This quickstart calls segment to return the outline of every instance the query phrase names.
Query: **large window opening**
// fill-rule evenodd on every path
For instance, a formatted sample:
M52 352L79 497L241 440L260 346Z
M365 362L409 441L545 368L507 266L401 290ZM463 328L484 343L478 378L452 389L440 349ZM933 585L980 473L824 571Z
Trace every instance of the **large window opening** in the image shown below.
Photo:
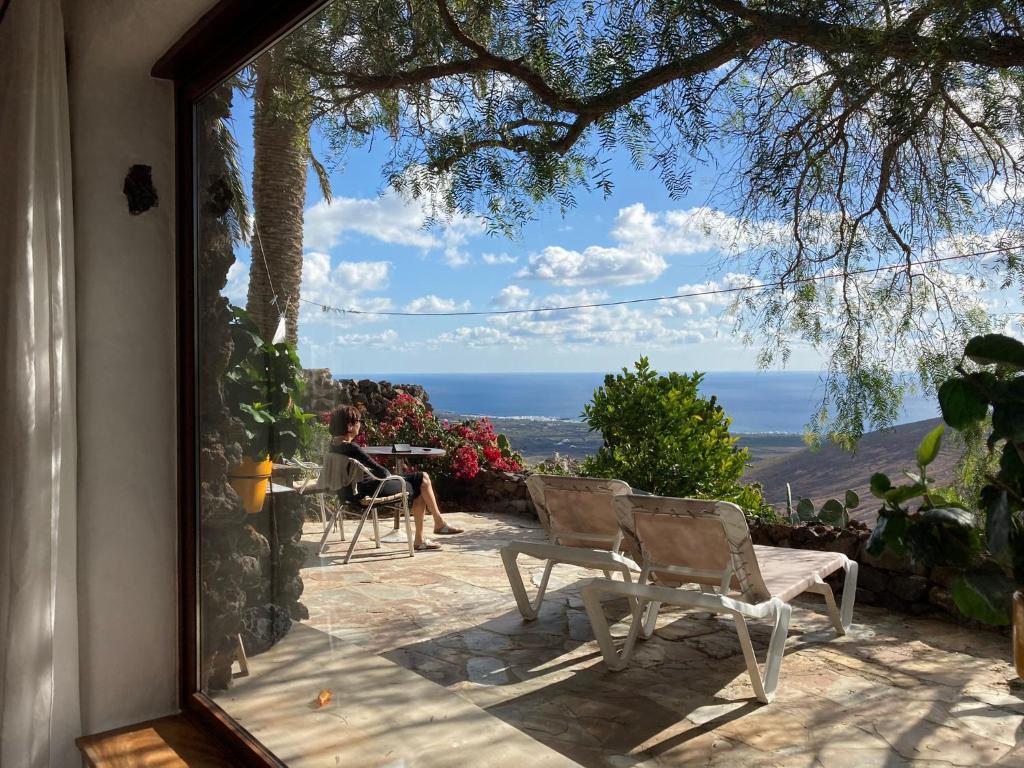
M917 99L917 70L877 51L879 73L854 72L815 49L776 40L791 56L728 32L728 10L635 9L562 3L473 6L332 2L194 103L198 688L287 765L639 765L769 761L775 749L828 764L842 748L902 760L911 750L876 714L913 712L924 739L956 728L1001 750L1003 733L918 711L907 676L934 687L934 670L956 666L958 693L998 689L998 672L982 662L1006 656L999 637L906 618L924 613L1007 621L1009 577L982 542L992 460L982 449L993 390L971 390L985 375L956 367L971 336L997 332L966 358L1003 376L1020 367L1016 187L997 192L995 181L1016 168L998 119L943 111L944 128L922 116L899 142L896 102ZM805 586L853 601L850 561L863 568L855 626L816 594L798 599L788 626L783 723L751 703L771 699L771 673L748 668L748 651L781 661L778 614L718 616L705 603L654 608L623 592L596 603L583 588L595 577L672 586L696 577L705 595L733 591L767 605L777 582L747 582L755 549L762 570L814 561ZM655 532L670 508L648 528L610 497L689 499L679 516L700 517L711 500L737 513L713 535L729 536L729 573L716 580L669 561L693 540ZM632 660L616 674L595 609ZM1000 141L968 150L982 117ZM921 111L967 99L966 89L948 89ZM950 192L950 174L973 185L977 200ZM919 161L942 138L941 169ZM940 442L940 414L964 435ZM899 519L884 537L870 533L880 520ZM910 487L894 489L904 468L914 466ZM599 553L566 560L565 548Z

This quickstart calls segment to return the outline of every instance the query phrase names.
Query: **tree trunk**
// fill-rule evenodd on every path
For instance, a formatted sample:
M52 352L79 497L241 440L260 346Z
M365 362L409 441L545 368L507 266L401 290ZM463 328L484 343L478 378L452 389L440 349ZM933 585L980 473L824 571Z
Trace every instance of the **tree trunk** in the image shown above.
M274 335L281 313L286 315L287 340L296 343L302 264L303 215L306 193L309 116L309 80L286 61L287 43L280 43L257 60L254 65L255 73L253 203L255 222L253 236L247 308L267 340Z

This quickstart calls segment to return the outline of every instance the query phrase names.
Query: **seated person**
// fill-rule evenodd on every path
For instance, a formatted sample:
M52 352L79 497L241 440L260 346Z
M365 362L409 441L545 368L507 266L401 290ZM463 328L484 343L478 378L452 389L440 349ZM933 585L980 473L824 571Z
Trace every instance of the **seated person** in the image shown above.
M412 504L411 509L415 526L414 549L419 551L440 549L440 545L423 537L424 513L428 509L433 518L435 535L458 534L464 532L446 523L441 514L429 475L425 472L414 472L401 475L404 480L393 479L386 482L380 491L379 496L395 495L402 490L400 483L404 482ZM360 432L362 424L362 414L355 406L343 405L331 411L330 430L332 437L331 452L341 454L361 462L375 477L382 478L390 474L388 469L376 462L352 441ZM357 498L372 495L378 487L378 482L367 479L357 485Z

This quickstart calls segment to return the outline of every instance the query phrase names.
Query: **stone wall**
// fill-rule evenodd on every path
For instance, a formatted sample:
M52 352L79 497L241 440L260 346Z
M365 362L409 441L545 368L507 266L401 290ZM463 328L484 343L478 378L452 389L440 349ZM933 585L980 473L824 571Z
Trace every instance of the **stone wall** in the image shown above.
M483 469L471 480L452 481L439 485L438 494L442 501L455 504L473 511L493 514L498 513L510 513L521 514L537 517L525 483L526 474Z
M874 557L866 551L870 530L865 524L854 521L848 528L838 529L819 524L764 523L752 520L750 524L752 541L756 544L822 551L840 552L859 563L857 603L884 607L912 615L936 614L960 623L975 623L962 615L956 607L951 594L952 581L955 575L953 569L937 567L930 569L888 552L879 557ZM842 588L842 572L830 578L829 582L838 595Z
M421 399L427 407L431 408L428 394L422 386L414 384L393 384L387 381L335 379L329 369L305 369L303 373L306 385L304 400L300 405L304 410L316 413L322 413L332 410L335 406L351 404L362 407L369 416L377 421L382 419L389 401L395 398L401 391Z

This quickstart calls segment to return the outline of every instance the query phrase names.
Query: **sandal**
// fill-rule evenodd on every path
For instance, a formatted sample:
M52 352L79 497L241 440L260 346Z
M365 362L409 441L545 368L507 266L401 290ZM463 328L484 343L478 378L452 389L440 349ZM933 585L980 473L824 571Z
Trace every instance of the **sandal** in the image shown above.
M441 545L435 542L429 540L425 540L420 544L414 544L414 551L434 551L442 549Z
M445 523L443 527L438 530L434 530L434 535L452 535L464 533L463 529L456 528L452 526L447 523Z

